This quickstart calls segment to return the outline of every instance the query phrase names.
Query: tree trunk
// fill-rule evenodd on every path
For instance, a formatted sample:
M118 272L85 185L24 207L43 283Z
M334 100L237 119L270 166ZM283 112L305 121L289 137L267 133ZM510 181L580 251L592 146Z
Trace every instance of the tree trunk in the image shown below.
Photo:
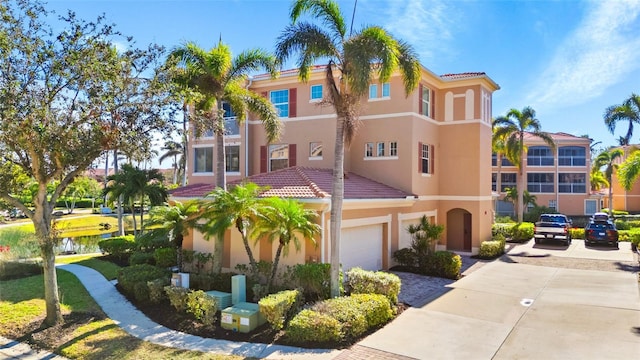
M222 269L222 263L224 244L224 233L223 235L215 237L215 240L213 256L213 264L212 271L217 274L221 273Z
M123 213L122 204L123 200L122 196L119 196L117 200L118 211L117 212L118 226L118 230L119 236L124 236L125 234L123 220ZM113 149L114 155L114 174L118 173L119 169L118 166L118 162L117 149Z
M34 201L35 209L33 215L32 220L38 241L43 263L44 277L44 290L46 309L45 325L52 326L63 322L60 306L57 281L57 276L55 266L55 254L54 252L55 238L51 228L51 209L46 200L46 188L39 190L37 197Z
M613 200L612 183L611 185L612 178L607 179L609 180L609 216L612 217L613 215Z
M226 179L225 154L224 127L225 129L224 116L223 118L224 112L222 106L222 100L217 101L218 106L218 110L215 114L215 119L216 149L217 153L216 170L216 186L226 190Z
M523 135L521 132L520 137L520 162L518 168L518 178L519 176L517 187L517 197L518 195L517 203L518 219L518 223L522 223L523 221L524 205L524 201L523 197L525 184L523 172L525 158L525 154L523 146Z
M129 201L132 212L133 230L134 236L137 235L137 223L135 214L134 203L133 201Z
M340 242L341 232L342 206L344 194L344 124L346 120L343 116L338 116L336 127L336 139L334 157L334 162L332 186L331 201L330 224L330 235L331 241L330 251L331 297L336 297L340 296Z
M284 245L282 241L280 241L279 245L276 252L272 269L272 272L267 285L267 290L270 291L273 284L273 282L277 273L277 269L279 262L280 258Z
M183 117L184 115L183 122L183 143L182 164L183 162L182 186L187 186L187 174L188 152L188 136L187 127L189 116L189 109L187 104L185 103L183 107Z
M247 229L245 229L243 224L242 228L237 226L237 228L240 232L242 237L244 246L246 251L249 258L251 270L254 276L258 274L257 263L254 257L248 241Z

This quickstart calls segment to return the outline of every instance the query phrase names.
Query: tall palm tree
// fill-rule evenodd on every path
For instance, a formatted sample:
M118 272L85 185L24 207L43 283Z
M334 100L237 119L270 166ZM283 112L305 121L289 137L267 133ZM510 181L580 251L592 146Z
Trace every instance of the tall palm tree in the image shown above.
M257 275L257 263L253 255L249 242L249 232L258 214L261 204L258 197L265 189L253 183L247 183L247 184L235 186L228 191L218 187L204 198L200 203L202 211L201 218L206 221L198 225L198 229L204 233L206 237L215 236L218 241L214 249L214 271L220 272L222 265L223 243L225 231L233 226L240 232L249 260L252 273Z
M611 133L614 133L617 123L621 121L628 121L628 127L626 135L623 137L619 137L620 145L630 145L634 124L640 125L640 95L633 93L622 104L610 106L605 110L604 117L605 124Z
M199 219L200 211L199 204L195 201L189 201L184 203L176 201L170 205L164 206L157 206L150 209L147 227L159 226L152 231L158 231L167 235L172 243L177 249L178 259L177 263L180 270L182 269L182 246L184 238L195 225Z
M613 199L612 178L613 174L618 168L618 159L622 159L624 156L624 151L618 147L614 149L606 150L600 153L596 158L592 166L592 170L596 170L600 171L605 166L604 172L605 178L608 183L609 193L609 215L612 216L613 214Z
M381 82L386 82L397 69L402 76L406 95L410 93L418 86L420 75L420 64L414 51L409 44L395 38L380 26L367 26L358 31L348 33L344 18L337 3L332 0L295 0L290 11L291 24L287 26L277 40L276 56L282 64L290 57L298 55L299 78L303 81L309 80L311 69L315 62L321 60L327 61L324 69L328 95L325 101L333 106L337 114L331 204L331 227L330 231L331 245L331 293L333 297L339 296L340 233L344 190L344 146L349 144L354 137L358 120L358 104L361 98L367 91L372 80L377 77ZM307 15L316 22L299 21L303 15Z
M243 125L248 111L257 115L263 124L266 132L267 140L271 143L280 137L281 125L275 108L267 99L245 87L249 74L260 69L265 69L274 77L278 75L275 57L262 50L256 49L244 51L234 58L229 47L220 41L218 45L207 51L190 42L173 50L169 56L169 61L178 64L173 79L179 88L187 88L192 90L191 95L186 99L194 102L196 111L206 116L195 116L191 120L198 136L203 129L213 129L216 140L216 186L226 189L225 158L225 145L224 141L225 129L223 102L228 103L235 114L239 125Z
M270 289L274 281L281 255L287 256L292 241L298 253L301 248L301 239L309 239L315 244L315 236L320 233L320 226L313 221L317 215L315 211L307 209L299 202L293 199L279 198L275 197L266 199L264 201L265 206L260 209L255 226L251 234L258 242L261 237L266 237L270 243L278 240L278 245L274 259L272 270L267 285L267 289Z
M499 193L501 192L501 174L502 160L506 153L506 145L504 136L496 136L496 132L497 128L494 122L492 122L492 128L493 132L492 139L492 151L496 154L498 170L496 178L496 192Z
M515 108L508 111L505 116L500 116L494 120L494 124L497 128L494 133L494 136L503 137L505 141L506 157L518 168L518 179L516 188L518 192L517 210L518 222L523 222L524 202L523 198L525 185L523 161L526 156L526 147L524 143L524 137L525 133L541 139L555 151L555 143L552 138L548 133L541 131L541 125L539 120L535 116L535 110L530 107L526 107L521 111Z
M109 194L113 200L122 197L123 201L129 203L132 209L134 233L137 233L137 227L135 213L135 203L137 199L140 203L141 210L140 217L140 226L141 232L143 227L143 219L145 199L148 198L151 205L156 205L164 203L168 196L167 192L162 183L163 177L161 173L156 169L144 170L137 168L130 164L124 164L121 172L108 176L109 184L104 190L104 194Z
M517 187L505 188L505 193L504 200L509 201L513 203L517 206L518 202L518 194ZM524 190L523 194L523 198L524 206L525 207L529 205L537 206L537 196L529 194L528 190Z
M167 140L161 150L165 151L159 158L159 162L161 165L163 161L168 158L173 158L173 179L172 183L177 185L178 179L178 174L181 170L184 171L183 164L184 149L182 144L173 140Z
M597 191L603 188L608 188L609 186L609 182L606 178L604 173L598 169L597 170L594 166L591 170L590 175L590 180L591 190L593 191Z

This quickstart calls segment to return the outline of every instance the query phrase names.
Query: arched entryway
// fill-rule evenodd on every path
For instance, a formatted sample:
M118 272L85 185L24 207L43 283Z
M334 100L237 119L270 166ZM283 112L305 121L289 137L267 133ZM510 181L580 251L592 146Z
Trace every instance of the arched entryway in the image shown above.
M471 234L472 226L472 214L465 209L458 208L447 211L447 223L446 227L447 235L447 249L455 251L471 252L472 248Z

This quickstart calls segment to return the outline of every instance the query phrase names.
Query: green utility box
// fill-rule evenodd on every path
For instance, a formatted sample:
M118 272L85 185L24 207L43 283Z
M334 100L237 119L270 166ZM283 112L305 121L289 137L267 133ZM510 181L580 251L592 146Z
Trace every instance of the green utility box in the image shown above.
M221 311L221 325L224 329L242 332L243 333L247 333L252 331L266 322L266 320L259 310L259 305L254 303L241 302L233 306L228 307Z
M222 292L218 291L206 291L205 293L210 296L215 298L216 300L218 309L224 309L232 305L231 300L232 298L231 293Z

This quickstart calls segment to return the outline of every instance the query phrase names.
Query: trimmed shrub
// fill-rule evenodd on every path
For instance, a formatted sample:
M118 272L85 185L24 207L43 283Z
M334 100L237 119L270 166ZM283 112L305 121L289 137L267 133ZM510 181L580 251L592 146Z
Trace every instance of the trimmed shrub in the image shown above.
M340 322L331 316L307 309L300 312L290 321L286 331L286 337L295 343L306 342L322 343L339 341L341 338L341 326Z
M134 265L120 269L118 273L118 283L125 293L126 294L133 297L140 302L149 302L149 289L147 285L147 282L158 279L165 279L169 281L170 272L148 264L142 264L140 265Z
M369 328L366 315L367 309L363 309L355 297L348 296L329 299L316 304L312 308L312 310L325 314L337 320L341 326L340 330L342 339L355 339L366 332ZM389 308L389 301L382 295L375 294L381 296ZM356 294L360 296L365 294Z
M100 241L99 240L98 245L103 253L106 253L113 256L118 259L123 260L127 258L136 247L134 237L133 235L126 235L124 236L114 237Z
M189 291L189 289L180 287L170 286L165 286L164 290L166 294L169 299L170 303L177 311L182 312L186 311L187 307L187 294Z
M513 228L515 224L512 222L510 223L494 223L492 226L492 237L494 237L498 235L499 234L503 235L506 238L511 238L513 235Z
M529 222L524 222L513 225L512 232L512 240L517 241L529 241L534 235L534 224Z
M278 330L282 329L294 312L298 309L302 299L302 293L298 290L288 290L266 296L258 302L260 311L265 317L266 321L270 323L273 329Z
M398 299L398 295L400 291L401 283L400 279L397 275L379 271L377 272L367 271L360 268L352 268L347 273L347 281L351 294L381 294L387 297L392 304L397 304Z
M458 279L460 275L460 270L462 266L462 261L460 256L454 253L447 251L438 251L429 257L426 268L423 272L427 275L442 277L452 279Z
M0 261L0 281L22 278L37 275L43 274L43 268L41 263L27 262L4 261Z
M625 220L615 220L615 225L618 230L630 230L631 226L630 222L629 222Z
M186 312L192 314L197 320L201 321L204 325L211 326L213 325L216 319L216 313L218 309L218 305L216 299L206 294L205 291L197 290L195 291L188 291L186 295Z
M585 229L583 228L570 228L569 231L570 235L572 239L585 239Z
M512 217L507 215L508 216L496 216L495 219L495 223L515 223L515 222Z
M165 268L177 265L177 250L171 246L167 248L160 248L155 250L153 254L155 261L157 266Z
M504 254L505 247L505 243L502 241L491 240L493 241L482 241L479 252L478 257L485 259L491 259L495 258Z
M137 249L144 252L148 252L153 253L154 250L161 248L165 248L172 247L172 245L168 238L166 232L162 231L158 231L155 229L152 231L148 231L135 237L135 241Z
M291 280L286 283L292 283L297 288L301 289L303 298L307 301L311 301L322 300L330 298L330 264L326 263L308 263L304 264L297 264L288 268L287 273Z
M350 296L365 315L369 329L377 327L386 323L392 319L394 315L394 312L388 299L382 295L376 294L354 294Z
M149 301L152 303L158 303L167 298L164 288L166 286L170 283L169 279L163 278L147 281L147 286L149 294Z
M418 258L416 253L410 248L403 248L394 252L392 256L395 262L396 262L401 266L412 267L416 266L418 262Z
M231 292L231 277L237 274L233 273L205 274L190 273L190 288L200 290L206 291L215 290L225 292Z
M131 265L148 264L154 265L155 264L155 260L153 255L154 254L137 251L137 252L132 253L129 258L129 264Z

